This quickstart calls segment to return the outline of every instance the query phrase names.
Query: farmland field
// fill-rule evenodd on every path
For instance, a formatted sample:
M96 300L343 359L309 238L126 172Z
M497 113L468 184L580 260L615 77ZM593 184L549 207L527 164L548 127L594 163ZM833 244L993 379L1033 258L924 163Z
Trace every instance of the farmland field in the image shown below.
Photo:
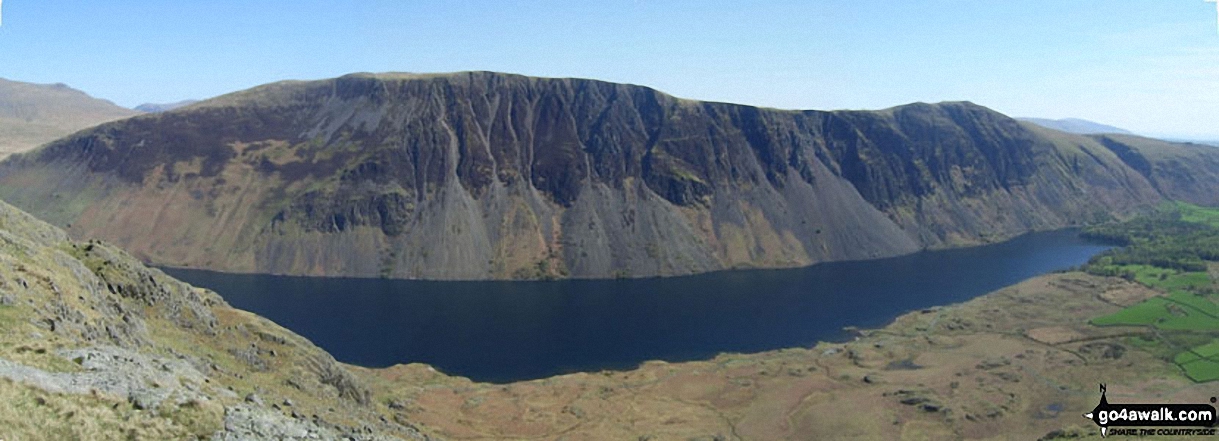
M1161 294L1114 313L1094 318L1091 323L1097 326L1129 326L1154 328L1155 340L1144 347L1158 354L1172 354L1169 359L1180 367L1184 375L1197 382L1219 380L1219 303L1219 294L1207 270L1217 266L1213 261L1218 252L1213 245L1219 242L1219 210L1182 203L1167 204L1155 215L1122 223L1096 227L1085 233L1122 243L1126 246L1093 258L1084 270L1095 274L1120 276L1151 288Z

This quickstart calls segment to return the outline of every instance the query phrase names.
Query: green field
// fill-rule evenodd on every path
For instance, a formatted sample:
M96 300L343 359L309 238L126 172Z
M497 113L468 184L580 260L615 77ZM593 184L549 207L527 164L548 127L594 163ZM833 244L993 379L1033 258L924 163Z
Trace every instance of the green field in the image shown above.
M1202 358L1211 358L1219 354L1219 340L1215 340L1210 343L1198 347L1192 348L1190 352L1195 354Z
M1207 262L1214 261L1219 254L1219 210L1179 202L1166 205L1156 214L1121 223L1094 227L1085 232L1093 237L1115 241L1126 246L1098 255L1083 270L1098 275L1119 276L1154 289L1162 294L1109 315L1093 318L1090 323L1097 326L1137 326L1157 328L1154 339L1138 346L1165 357L1180 367L1185 375L1196 382L1219 381L1219 339L1214 338L1219 333L1219 293L1207 271Z
M1202 359L1181 365L1186 375L1196 382L1204 382L1219 379L1219 361L1207 359Z
M1180 365L1186 375L1195 381L1201 382L1219 379L1219 338L1206 344L1194 347L1187 351L1182 352L1176 355L1173 360L1176 364Z
M1174 357L1173 362L1179 365L1184 365L1196 361L1200 360L1203 358L1190 351L1185 351L1179 353Z
M1187 306L1205 315L1219 318L1219 306L1212 301L1213 297L1208 297L1202 296L1183 290L1178 290L1170 293L1168 297L1170 301Z
M1195 271L1188 272L1167 268L1163 268L1142 264L1129 264L1127 265L1103 265L1099 267L1120 274L1129 273L1134 275L1134 280L1150 287L1169 291L1181 289L1198 289L1212 285L1207 272Z
M1160 298L1153 298L1131 306L1111 315L1094 318L1091 323L1098 326L1132 326L1155 325L1168 316L1167 300Z
M1188 331L1219 331L1219 318L1212 311L1219 307L1207 299L1198 298L1192 294L1180 293L1166 297L1157 297L1129 307L1113 314L1092 319L1091 323L1098 326L1153 326L1161 330ZM1185 296L1194 297L1193 299L1184 299Z
M1204 207L1199 206L1182 202L1175 202L1174 207L1181 215L1181 220L1188 222L1204 224L1214 227L1219 228L1219 209Z

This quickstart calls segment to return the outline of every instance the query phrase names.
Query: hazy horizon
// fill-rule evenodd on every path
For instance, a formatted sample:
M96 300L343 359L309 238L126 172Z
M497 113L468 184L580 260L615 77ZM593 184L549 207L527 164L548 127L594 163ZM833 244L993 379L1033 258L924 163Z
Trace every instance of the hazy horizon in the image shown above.
M485 70L549 77L577 77L644 85L684 98L789 109L878 109L915 102L972 101L1012 116L1056 119L1081 118L1151 136L1203 140L1219 139L1214 119L1219 107L1219 47L1214 4L1196 0L1071 1L1039 0L1012 4L942 0L913 3L871 1L777 2L754 6L735 2L663 2L621 1L592 5L545 2L522 4L470 1L439 5L377 1L347 4L272 1L253 4L231 1L185 4L141 0L82 5L66 1L9 2L0 31L0 78L37 83L63 83L126 107L207 98L279 80L329 78L355 72L442 72Z

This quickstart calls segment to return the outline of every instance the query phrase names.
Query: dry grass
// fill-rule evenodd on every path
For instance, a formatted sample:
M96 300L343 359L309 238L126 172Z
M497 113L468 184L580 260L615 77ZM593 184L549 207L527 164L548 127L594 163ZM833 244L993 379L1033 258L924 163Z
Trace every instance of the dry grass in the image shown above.
M394 417L423 423L443 438L461 440L522 439L715 439L787 440L851 438L868 439L1035 439L1055 431L1098 438L1096 429L1078 416L1097 404L1096 383L1108 382L1111 400L1126 402L1201 402L1212 394L1183 378L1171 363L1125 344L1129 331L1089 326L1086 318L1120 309L1100 297L1126 297L1133 286L1120 280L1068 273L1042 276L963 304L902 316L892 324L852 342L747 355L723 355L710 361L675 364L655 362L627 372L583 373L507 385L480 384L445 376L423 365L407 365L378 370L358 369L369 381L380 403L395 403ZM1120 345L1126 350L1118 357L1105 357L1107 345Z
M119 107L107 101L92 98L82 92L60 85L44 85L0 80L0 160L12 153L24 152L82 129L106 122L135 115L141 112Z
M286 418L291 412L323 418L330 426L361 427L380 420L377 408L358 405L340 394L358 392L358 379L351 377L323 351L301 337L255 314L230 308L213 293L194 291L219 321L212 332L198 326L188 329L171 321L170 302L145 303L138 297L125 298L108 290L94 274L106 274L110 281L135 285L150 277L165 277L133 272L138 263L125 253L91 254L82 250L109 245L72 244L54 230L0 203L0 280L0 293L10 305L0 306L0 359L51 372L79 372L82 366L58 353L62 350L104 345L123 345L155 358L187 361L204 375L205 381L181 385L211 399L164 402L148 411L138 409L124 396L52 394L26 384L3 380L0 390L0 440L31 439L191 439L197 436L206 438L223 427L225 407L240 403L247 394L256 393L270 410L274 405ZM135 312L134 341L112 341L107 334L127 322L115 308ZM101 331L88 336L82 331L90 326Z
M0 438L9 441L46 440L146 440L194 439L196 435L207 436L219 428L217 418L209 418L211 423L205 423L197 414L216 413L214 408L206 409L201 406L185 412L190 414L164 416L146 411L136 410L123 399L98 395L65 395L51 393L4 379L0 379L0 422Z

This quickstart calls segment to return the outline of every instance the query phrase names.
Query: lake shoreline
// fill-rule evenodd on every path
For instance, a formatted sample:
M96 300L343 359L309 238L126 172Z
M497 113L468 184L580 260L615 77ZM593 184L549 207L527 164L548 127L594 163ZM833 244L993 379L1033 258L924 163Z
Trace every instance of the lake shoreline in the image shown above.
M193 284L215 290L236 307L258 313L308 337L346 363L374 368L409 362L424 362L442 371L496 383L542 378L571 372L630 369L649 360L684 362L710 359L721 353L750 353L852 339L845 327L878 328L911 311L963 301L1050 271L1071 268L1106 247L1081 240L1073 229L1029 234L1005 243L864 261L827 263L799 269L722 272L670 278L593 280L452 282L316 278L226 274L201 271L165 269L169 274Z
M1202 402L1211 393L1182 376L1171 364L1142 351L1123 349L1129 330L1090 326L1085 319L1121 309L1102 299L1117 291L1132 299L1159 294L1118 278L1068 271L1040 275L963 302L909 312L855 340L747 354L725 353L708 360L674 363L650 360L631 370L575 373L505 384L476 382L467 378L446 375L425 364L406 364L377 369L350 367L393 403L402 403L404 413L451 439L470 439L483 430L495 429L499 438L597 435L610 440L645 433L664 439L684 439L711 434L733 434L741 439L825 439L845 436L868 439L898 439L915 434L931 439L992 438L1038 439L1047 435L1089 437L1099 435L1092 423L1078 416L1096 405L1096 381L1104 381L1127 402ZM520 414L539 416L527 425L504 424Z
M982 241L925 248L906 253L857 259L844 259L820 261L805 265L789 266L757 267L744 266L692 273L675 274L671 275L584 277L524 278L449 279L345 276L325 275L311 275L254 271L246 272L211 269L154 262L142 259L142 263L147 266L169 272L176 271L200 271L233 275L286 277L320 279L355 280L379 280L448 283L513 282L531 283L536 282L591 281L624 280L649 280L694 277L724 273L782 271L806 269L829 264L865 262L906 257L926 253L967 249L990 246L1010 242L1029 235L1049 233L1072 232L1082 232L1085 226L1066 226L1066 227L1047 229L1033 229L1014 235L995 240L986 239Z

